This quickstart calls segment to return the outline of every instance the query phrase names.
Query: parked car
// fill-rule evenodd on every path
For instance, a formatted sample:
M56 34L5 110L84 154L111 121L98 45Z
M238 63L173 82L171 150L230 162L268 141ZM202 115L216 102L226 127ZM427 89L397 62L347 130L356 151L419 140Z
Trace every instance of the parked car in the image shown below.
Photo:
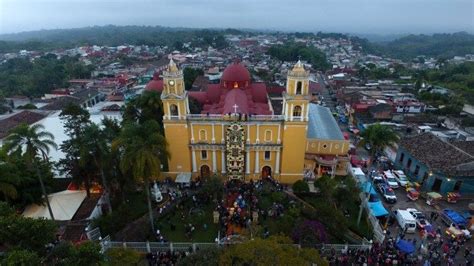
M395 177L391 172L392 171L386 170L388 171L384 171L384 177L386 181L391 188L395 189L399 187L399 185Z
M425 215L420 211L414 208L408 208L407 211L409 211L413 216L416 220L417 228L419 229L423 229L427 226L430 225L429 221L427 220Z
M391 172L394 174L395 178L401 187L406 187L409 181L407 177L402 170L396 170Z
M471 238L471 234L467 227L463 225L457 225L453 223L448 227L453 227L461 231L466 238L469 239Z
M414 217L406 210L403 210L399 209L395 211L394 211L397 221L400 227L408 233L415 233L416 227L416 221Z
M449 209L444 209L440 217L443 222L448 226L452 225L450 224L454 224L457 226L467 226L467 220L459 213L453 210Z
M381 183L377 185L377 188L384 199L387 203L396 203L397 199L397 198L393 190L389 185L382 183Z

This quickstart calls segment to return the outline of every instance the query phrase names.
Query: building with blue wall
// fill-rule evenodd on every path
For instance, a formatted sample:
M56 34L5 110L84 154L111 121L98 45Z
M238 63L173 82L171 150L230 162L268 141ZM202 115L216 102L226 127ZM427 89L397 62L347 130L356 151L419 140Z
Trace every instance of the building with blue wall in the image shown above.
M395 161L395 165L399 168L405 171L410 180L415 181L421 184L424 191L435 191L444 194L455 191L465 195L474 195L474 141L462 141L448 142L441 139L430 133L424 133L420 135L405 138L400 141Z

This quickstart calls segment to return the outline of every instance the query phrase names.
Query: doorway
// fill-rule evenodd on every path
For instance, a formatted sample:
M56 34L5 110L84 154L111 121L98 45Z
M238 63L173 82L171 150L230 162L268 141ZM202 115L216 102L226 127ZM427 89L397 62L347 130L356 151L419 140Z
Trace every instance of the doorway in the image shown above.
M202 165L200 169L201 175L202 178L205 179L210 177L210 170L209 166L205 165Z
M439 192L441 187L442 181L441 179L436 178L432 186L432 191L437 192Z
M272 172L271 167L267 166L264 166L262 169L261 175L262 179L269 177L271 177L272 176Z

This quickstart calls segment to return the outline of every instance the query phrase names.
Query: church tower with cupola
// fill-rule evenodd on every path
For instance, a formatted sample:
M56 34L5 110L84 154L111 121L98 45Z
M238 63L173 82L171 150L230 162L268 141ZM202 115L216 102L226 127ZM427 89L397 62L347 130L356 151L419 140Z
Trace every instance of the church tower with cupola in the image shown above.
M189 141L189 135L186 120L186 116L190 113L189 110L188 94L184 86L183 71L179 69L175 62L171 59L167 67L163 72L163 89L161 94L161 98L163 105L163 123L166 137L169 147L172 147L173 152L168 164L169 170L169 174L176 174L182 172L190 172L191 159L189 153L189 149L188 145Z
M310 96L309 91L309 71L306 70L300 60L288 73L287 78L286 90L283 94L283 109L282 113L284 117L284 128L282 142L283 146L281 171L282 175L281 178L283 182L292 183L302 178L302 170L304 166L305 147L306 143L300 140L306 139Z
M173 120L179 120L186 119L186 116L189 112L188 99L187 94L185 90L184 85L183 71L178 68L175 62L171 59L168 66L166 70L163 71L163 89L161 98L163 102L164 114L164 119Z

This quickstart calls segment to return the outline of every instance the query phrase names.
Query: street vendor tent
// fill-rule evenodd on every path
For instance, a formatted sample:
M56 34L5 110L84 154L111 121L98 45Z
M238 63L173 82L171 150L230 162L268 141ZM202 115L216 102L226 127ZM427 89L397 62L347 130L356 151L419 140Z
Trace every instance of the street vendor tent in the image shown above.
M414 252L415 251L415 247L412 242L401 239L396 243L396 247L402 252L408 254L410 254Z
M187 184L191 182L191 173L187 172L189 173L180 173L178 174L176 179L175 181L176 183Z
M381 201L376 201L378 202L369 202L368 205L372 213L375 217L380 217L385 216L389 214L387 210L384 207Z
M59 192L48 195L48 197L54 217L57 221L68 221L72 219L74 215L77 211L86 197L86 191L80 190L81 191L73 190L67 190ZM32 205L27 206L23 213L23 216L33 218L42 218L51 219L48 208L45 203L44 205L30 204Z

